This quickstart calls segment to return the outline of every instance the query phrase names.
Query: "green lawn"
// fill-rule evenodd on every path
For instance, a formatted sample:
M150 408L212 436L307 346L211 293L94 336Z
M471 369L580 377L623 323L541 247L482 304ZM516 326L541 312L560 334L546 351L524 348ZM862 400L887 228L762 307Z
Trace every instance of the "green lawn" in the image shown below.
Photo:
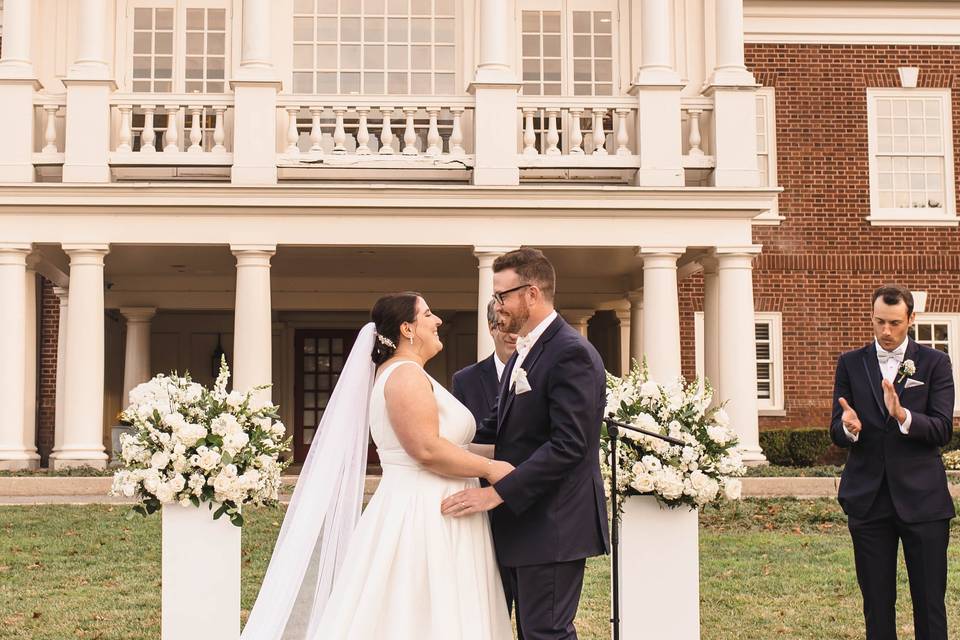
M124 520L125 508L104 506L45 506L41 507L0 507L0 638L39 640L91 639L112 640L151 640L159 637L160 577L159 518ZM782 638L791 640L863 638L862 619L845 520L834 501L752 500L708 512L702 516L702 623L704 640L740 640ZM249 510L244 534L242 603L245 610L251 606L280 525L281 511ZM581 639L608 639L609 593L607 563L602 559L590 562L578 622ZM953 528L948 609L954 636L960 632L960 525ZM909 595L903 570L900 601L901 639L911 639Z

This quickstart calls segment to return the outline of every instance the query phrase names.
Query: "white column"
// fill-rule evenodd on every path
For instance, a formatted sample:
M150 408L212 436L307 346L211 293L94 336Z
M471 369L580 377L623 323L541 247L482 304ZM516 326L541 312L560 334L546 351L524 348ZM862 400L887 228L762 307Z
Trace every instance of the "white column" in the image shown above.
M25 286L26 257L32 248L29 244L1 243L0 248L0 301L0 343L0 375L0 469L11 470L30 468L32 458L23 437L24 431L25 383L25 357L24 342L26 337Z
M759 247L717 248L719 297L724 302L718 305L718 335L723 337L718 342L718 367L720 386L732 427L738 435L742 454L745 462L756 464L767 462L759 446L757 395L755 331L752 273L752 259L759 251Z
M514 50L515 26L511 14L512 1L507 0L478 0L480 50L479 59L469 91L475 95L474 126L474 142L475 164L472 175L473 183L479 185L519 185L519 170L517 160L519 127L515 125L518 111L517 92L520 86L510 66L510 53Z
M77 0L80 8L77 29L77 57L63 80L67 95L63 177L63 182L102 183L111 181L109 162L111 127L109 99L116 86L106 59L106 28L110 20L106 0Z
M0 55L0 75L32 78L34 74L32 64L31 45L33 0L4 0L3 5L3 38L2 55Z
M642 366L644 359L643 336L643 294L642 290L638 290L629 292L627 298L630 303L630 361L634 360Z
M477 353L477 361L482 360L491 354L494 350L493 338L490 334L487 322L487 307L493 295L493 262L502 255L517 247L493 247L475 246L473 252L478 262Z
M59 308L57 346L55 410L54 445L50 455L51 467L63 446L63 441L66 426L64 416L65 394L66 357L68 313L68 289L63 287L55 286L53 291L59 300Z
M756 80L744 65L743 36L743 0L716 0L717 63L703 93L714 98L714 152L716 165L712 177L713 185L720 187L752 187L759 183L756 143Z
M139 384L149 381L152 376L150 356L151 321L156 313L156 309L151 307L124 307L119 310L126 320L125 356L124 361L123 388L121 399L121 408L125 408L129 403L129 392Z
M588 325L589 321L595 314L595 310L591 309L577 309L564 309L559 311L565 320L585 338L588 338Z
M39 467L40 458L36 446L37 438L36 423L37 401L37 367L38 361L37 338L37 276L36 265L41 261L38 254L27 255L25 275L25 329L24 350L25 354L24 391L24 413L23 442L34 467Z
M681 375L681 362L677 268L677 261L684 250L680 248L642 248L644 286L643 291L643 340L650 377L661 384L668 384Z
M241 63L236 76L230 83L234 91L234 130L233 165L231 169L231 181L235 184L269 185L277 183L277 132L275 124L277 116L277 94L282 86L272 62L270 33L272 26L272 12L275 4L267 0L244 0L242 7Z
M640 166L636 178L637 184L643 186L683 186L685 178L682 166L681 115L681 92L684 85L673 66L673 2L669 0L641 0L641 65L631 91L638 99L637 137Z
M714 390L714 403L719 403L723 397L720 389L720 378L718 368L718 347L719 343L718 322L718 317L720 306L718 280L718 264L715 256L707 256L699 260L703 268L704 291L703 314L703 334L704 348L703 352L704 376L710 383Z
M64 414L65 426L61 448L52 463L54 468L88 465L103 468L107 460L104 444L103 404L104 396L104 259L109 250L109 245L62 245L70 260L69 308L67 332Z
M32 15L33 7L32 0L7 0L3 5L3 43L0 61L0 139L3 143L0 147L0 182L32 182L36 176L32 162L34 147L34 92L42 88L35 76L31 58Z
M624 375L629 372L631 364L631 320L632 314L630 308L614 309L619 323L620 343L620 375Z
M244 393L257 385L272 384L272 319L270 268L270 261L276 250L275 245L231 245L231 250L236 258L236 294L234 328L233 388ZM266 400L271 399L271 388L258 391L256 396Z

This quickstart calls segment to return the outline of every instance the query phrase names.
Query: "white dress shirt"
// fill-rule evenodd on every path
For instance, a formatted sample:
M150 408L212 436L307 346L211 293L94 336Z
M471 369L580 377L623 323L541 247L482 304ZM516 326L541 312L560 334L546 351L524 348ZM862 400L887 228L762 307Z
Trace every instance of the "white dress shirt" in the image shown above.
M879 343L875 339L875 346L877 351L879 364L882 376L884 379L893 383L905 357L905 352L909 342L909 338L906 338L902 344L896 348L893 352L889 352L882 348ZM911 412L904 407L905 418L902 423L898 422L900 430L904 435L908 435L912 419ZM853 434L843 425L844 431L849 439L853 442L857 442L859 438L859 434ZM880 355L893 354L894 357L886 358L881 360Z
M502 380L502 377L506 364L500 360L498 356L495 351L494 356L494 363L496 371L498 382Z
M525 336L521 336L517 342L517 358L512 371L512 377L521 368L526 356L536 342L549 326L557 317L557 312L553 311L547 317Z

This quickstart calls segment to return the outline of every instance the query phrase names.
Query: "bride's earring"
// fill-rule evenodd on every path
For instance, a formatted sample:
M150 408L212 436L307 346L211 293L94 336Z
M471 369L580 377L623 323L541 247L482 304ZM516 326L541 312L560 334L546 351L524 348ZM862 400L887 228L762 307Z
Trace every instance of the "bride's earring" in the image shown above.
M411 346L414 344L414 336L411 334L409 337L409 342Z

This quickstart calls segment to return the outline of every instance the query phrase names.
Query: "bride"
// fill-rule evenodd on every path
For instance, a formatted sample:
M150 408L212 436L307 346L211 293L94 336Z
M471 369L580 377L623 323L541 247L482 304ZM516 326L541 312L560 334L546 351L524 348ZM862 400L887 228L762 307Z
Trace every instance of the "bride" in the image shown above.
M514 469L509 463L490 459L468 450L476 428L471 412L425 372L422 366L443 348L437 332L441 322L419 294L408 292L384 296L372 307L372 321L361 330L325 412L290 503L261 589L240 640L511 640L513 636L494 552L488 517L483 513L457 518L443 516L440 509L442 499L465 489L479 486L478 477L494 483ZM365 473L368 424L383 467L382 481L361 517L360 513Z

